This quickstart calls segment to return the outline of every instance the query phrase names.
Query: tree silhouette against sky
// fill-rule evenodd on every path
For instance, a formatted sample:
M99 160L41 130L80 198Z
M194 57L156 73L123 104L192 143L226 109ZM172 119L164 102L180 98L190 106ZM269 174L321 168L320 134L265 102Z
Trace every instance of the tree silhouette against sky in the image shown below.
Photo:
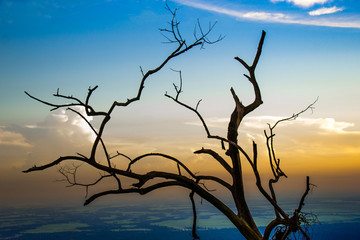
M140 100L146 83L152 76L163 69L168 62L194 48L215 43L222 40L222 35L213 41L208 38L215 25L211 23L206 30L197 22L194 32L194 39L190 42L183 38L176 15L177 9L173 10L167 7L172 17L168 28L160 29L161 33L165 36L168 42L174 44L175 48L159 66L145 72L141 67L142 78L140 82L137 94L123 102L114 101L107 111L97 111L90 103L91 96L98 86L88 88L87 97L83 100L76 97L61 94L59 90L53 95L58 99L62 99L64 103L58 104L42 100L26 92L29 97L51 107L51 110L66 109L79 115L88 125L95 135L89 155L78 153L72 156L63 156L45 165L30 167L25 173L44 170L58 165L63 162L76 161L86 164L102 172L100 176L96 181L89 183L78 182L76 177L79 166L74 164L70 167L59 167L58 169L70 186L84 186L88 195L89 187L96 185L106 178L113 178L117 185L111 190L101 191L86 198L84 206L103 196L109 195L135 193L143 195L156 190L169 187L178 186L188 189L193 211L192 235L195 240L199 238L196 232L197 214L194 198L195 194L206 200L224 214L246 239L287 239L294 235L304 239L310 239L307 226L314 220L302 211L305 199L309 192L311 184L307 176L305 190L296 209L291 213L286 213L278 203L274 187L281 177L288 177L282 170L274 148L274 128L282 122L296 119L302 113L313 108L314 102L303 110L289 117L278 121L264 132L268 154L268 159L272 173L272 177L268 183L268 190L264 187L258 167L258 156L257 144L253 141L251 154L247 153L238 143L238 131L243 118L263 103L255 72L261 53L266 34L263 30L253 62L250 65L238 57L234 57L248 72L245 77L253 87L255 98L253 102L245 106L238 97L233 88L230 89L235 105L228 124L226 137L212 134L205 120L198 110L199 102L194 107L183 102L180 98L183 89L181 71L176 71L179 76L179 84L174 84L175 95L165 94L166 97L195 114L201 123L208 138L217 141L224 153L219 153L212 149L202 148L193 153L210 155L231 177L230 182L216 176L196 174L186 166L182 160L168 154L151 152L132 158L122 152L110 153L103 138L104 132L111 118L114 111L120 109ZM268 223L263 234L259 229L248 206L245 196L243 177L243 164L249 164L255 177L258 190L266 199L274 210L274 219ZM169 171L157 171L150 169L145 173L138 173L131 167L135 164L139 164L149 157L154 157L176 163L177 169L176 173ZM206 187L211 182L217 183L230 193L236 208L235 212ZM126 168L117 168L112 160L120 157L126 158L129 162ZM96 127L88 120L89 116L102 118L100 125ZM98 152L103 151L107 163L102 164ZM132 180L132 184L123 184L130 179ZM81 107L84 111L79 111Z

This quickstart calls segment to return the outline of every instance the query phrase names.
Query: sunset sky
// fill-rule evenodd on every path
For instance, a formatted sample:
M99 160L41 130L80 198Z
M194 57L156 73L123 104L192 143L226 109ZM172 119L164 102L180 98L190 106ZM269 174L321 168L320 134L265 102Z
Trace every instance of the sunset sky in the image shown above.
M209 38L216 40L220 34L226 38L203 49L196 48L173 60L161 71L146 82L142 100L125 109L117 110L103 137L112 153L118 151L133 157L150 152L161 152L173 155L182 160L197 172L224 175L217 164L204 156L196 156L191 153L203 147L213 147L219 150L219 142L206 139L206 134L195 115L165 97L164 93L174 94L173 82L178 84L179 75L170 69L182 70L184 92L179 98L193 107L202 98L199 109L214 134L226 136L226 127L234 105L229 89L233 87L241 100L247 105L254 97L250 83L242 75L247 72L233 57L238 56L251 64L263 29L267 32L262 54L256 72L264 103L243 121L240 132L240 144L250 150L253 138L258 144L261 169L267 177L268 172L263 130L280 119L302 110L318 98L314 111L308 111L296 120L279 125L275 130L277 153L289 178L281 184L280 191L302 193L306 174L317 187L312 196L335 198L339 196L359 197L360 161L360 2L355 0L262 0L258 1L202 0L168 0L169 7L177 8L182 34L189 41L193 41L193 31L198 18L205 30L209 23L218 22ZM92 132L79 117L62 110L50 112L50 108L27 97L24 91L45 100L60 102L51 95L59 88L61 93L85 99L89 86L99 85L91 101L97 110L107 110L114 100L123 101L136 95L141 77L140 65L144 71L157 67L176 46L171 44L160 34L159 28L166 28L171 17L162 0L147 0L137 1L123 0L65 1L1 0L0 5L0 178L1 204L26 204L45 204L62 200L82 203L84 196L84 190L64 188L65 183L53 181L61 178L56 169L26 174L20 172L32 166L52 161L62 155L89 154ZM157 168L161 166L170 169L173 165L153 160L143 167ZM248 167L244 175L248 184L255 184ZM97 126L99 119L88 119ZM119 167L127 161L119 159Z

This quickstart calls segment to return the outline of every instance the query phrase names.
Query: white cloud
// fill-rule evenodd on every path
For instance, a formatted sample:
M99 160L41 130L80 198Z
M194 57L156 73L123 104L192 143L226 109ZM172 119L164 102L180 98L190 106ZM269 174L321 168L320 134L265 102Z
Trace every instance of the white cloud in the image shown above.
M304 7L310 7L316 4L323 4L329 1L330 0L271 0L271 2L282 2L286 1L287 2L292 3L297 6Z
M260 20L263 20L268 21L266 20L273 21L279 21L279 20L288 18L290 17L286 15L281 13L277 13L259 12L247 12L243 14L242 15L243 19L244 18Z
M317 125L318 127L326 132L333 133L337 133L342 134L346 133L353 134L351 133L358 134L360 133L360 132L356 131L347 131L347 127L348 128L355 126L355 124L354 123L344 122L338 122L333 118L321 118L317 119L303 119L302 122L307 125Z
M302 16L298 15L291 15L278 12L254 11L240 11L226 8L209 4L197 2L190 0L174 0L174 1L187 6L208 11L226 15L239 19L243 19L253 21L261 21L278 23L295 24L307 25L316 26L337 27L344 28L360 28L360 19L348 19L348 20L332 18L319 18L315 19ZM299 3L305 4L305 1L296 1ZM310 1L308 4L316 2L314 1Z
M95 137L95 135L91 128L90 127L87 122L78 115L77 115L71 119L71 125L75 126L80 129L83 133L89 135L90 139L93 141ZM89 116L87 116L84 108L79 108L78 111L84 116L87 121L91 122L93 119L93 117Z
M55 130L58 134L64 137L73 137L77 134L83 137L85 134L90 142L95 139L95 134L87 123L77 114L73 112L67 111L63 109L49 115L45 120L45 121L36 125L27 125L26 128L38 128ZM84 116L87 121L91 122L94 118L86 115L84 108L73 108L75 110Z
M345 8L339 8L335 6L334 7L328 8L322 8L315 10L309 12L309 15L313 16L317 16L322 15L335 13L341 11L345 10L343 9Z
M59 113L55 113L51 114L52 116L52 117L61 122L67 122L69 118L66 114L66 111L64 110L60 110L60 112Z
M19 133L6 130L5 127L1 126L0 127L0 145L7 145L24 147L28 147L32 146L28 143L23 135Z

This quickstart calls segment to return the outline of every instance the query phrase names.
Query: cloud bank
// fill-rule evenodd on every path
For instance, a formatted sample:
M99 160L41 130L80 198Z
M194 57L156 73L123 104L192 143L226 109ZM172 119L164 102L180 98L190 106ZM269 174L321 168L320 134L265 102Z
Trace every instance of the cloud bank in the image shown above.
M25 127L32 129L47 129L47 131L51 131L65 138L69 138L73 139L75 135L81 135L82 140L84 138L91 142L95 139L95 135L91 129L85 121L78 115L74 113L62 109L55 112L51 114L42 122L36 125L29 125ZM92 117L88 117L85 112L84 108L73 108L85 117L88 122L92 121L93 119Z
M68 155L72 155L80 152L87 153L91 144L95 137L95 135L85 121L78 115L72 112L63 110L58 110L48 115L43 121L33 125L21 126L16 125L6 126L0 126L0 152L3 166L22 168L27 165L27 161L38 164L44 161L48 161L64 154ZM75 109L78 111L84 113L84 109ZM87 117L88 122L93 118Z

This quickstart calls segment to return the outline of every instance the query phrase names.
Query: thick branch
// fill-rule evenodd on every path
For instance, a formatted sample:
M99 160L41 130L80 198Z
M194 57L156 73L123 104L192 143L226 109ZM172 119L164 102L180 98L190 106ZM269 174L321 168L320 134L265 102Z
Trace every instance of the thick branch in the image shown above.
M120 194L133 193L137 193L143 195L155 190L158 189L171 186L178 186L179 184L179 182L175 181L166 181L168 182L163 182L155 184L151 186L144 188L134 188L124 189L110 190L102 192L95 194L90 197L84 202L84 206L88 205L89 204L98 198L108 195Z
M225 169L227 171L231 174L232 174L232 169L228 163L218 154L214 151L210 149L205 149L203 148L194 152L195 154L199 154L203 153L211 155L214 159L218 161Z
M209 202L224 214L239 230L247 239L252 240L261 240L261 235L253 230L243 219L238 217L234 212L218 199L207 191L194 181L182 176L175 174L160 172L151 172L147 174L149 178L159 177L167 179L172 179L175 181L169 181L155 184L148 187L142 188L141 187L128 189L113 190L102 192L94 195L85 201L85 205L89 204L97 198L103 196L111 194L134 193L145 194L154 190L161 188L172 186L181 186L193 191L201 197Z
M195 203L194 198L194 193L196 192L192 191L191 192L189 195L190 200L191 200L193 215L192 233L193 240L194 239L199 239L201 238L197 235L196 231L197 215Z
M200 175L195 178L200 181L201 180L210 180L215 182L218 183L226 188L231 191L232 187L230 184L220 178L214 176Z
M51 167L57 165L62 162L64 161L71 160L78 160L83 162L87 162L88 160L88 159L83 157L77 156L67 156L63 157L60 157L56 160L52 162L41 166L37 166L35 165L32 167L28 169L23 171L23 173L26 173L36 171L40 171Z
M195 174L192 173L187 166L182 163L182 162L175 158L169 155L164 154L160 153L150 153L142 155L138 157L137 157L131 161L128 165L128 167L126 171L130 171L131 166L140 160L150 156L156 156L165 158L175 162L183 168L185 169L185 171L189 173L191 177L196 178Z
M302 196L301 200L300 200L298 208L297 207L297 212L301 212L302 207L304 206L304 202L306 197L308 194L310 190L310 182L309 178L310 179L308 175L306 178L306 189Z
M231 185L226 182L223 180L214 176L199 175L197 176L193 173L192 172L187 166L177 159L171 156L165 154L159 153L149 153L140 156L134 159L130 162L126 171L130 172L129 171L131 170L131 166L140 160L150 156L157 156L165 158L175 162L177 165L178 166L179 175L181 175L181 171L179 171L180 170L179 167L180 166L193 178L199 180L211 180L218 183L228 189L231 189Z
M252 66L250 66L244 61L238 57L234 58L241 63L249 72L250 76L245 75L252 84L254 89L255 96L255 100L252 103L245 107L244 111L244 115L245 115L257 108L257 107L263 103L262 100L261 96L260 89L256 80L255 73L255 69L259 60L261 54L264 41L266 35L266 31L262 31L261 39L260 40L258 46L257 52L253 62Z
M284 224L286 224L286 220L282 219L277 219L279 218L275 219L268 224L265 229L263 237L263 240L268 240L272 231L273 231L273 229L279 225Z

